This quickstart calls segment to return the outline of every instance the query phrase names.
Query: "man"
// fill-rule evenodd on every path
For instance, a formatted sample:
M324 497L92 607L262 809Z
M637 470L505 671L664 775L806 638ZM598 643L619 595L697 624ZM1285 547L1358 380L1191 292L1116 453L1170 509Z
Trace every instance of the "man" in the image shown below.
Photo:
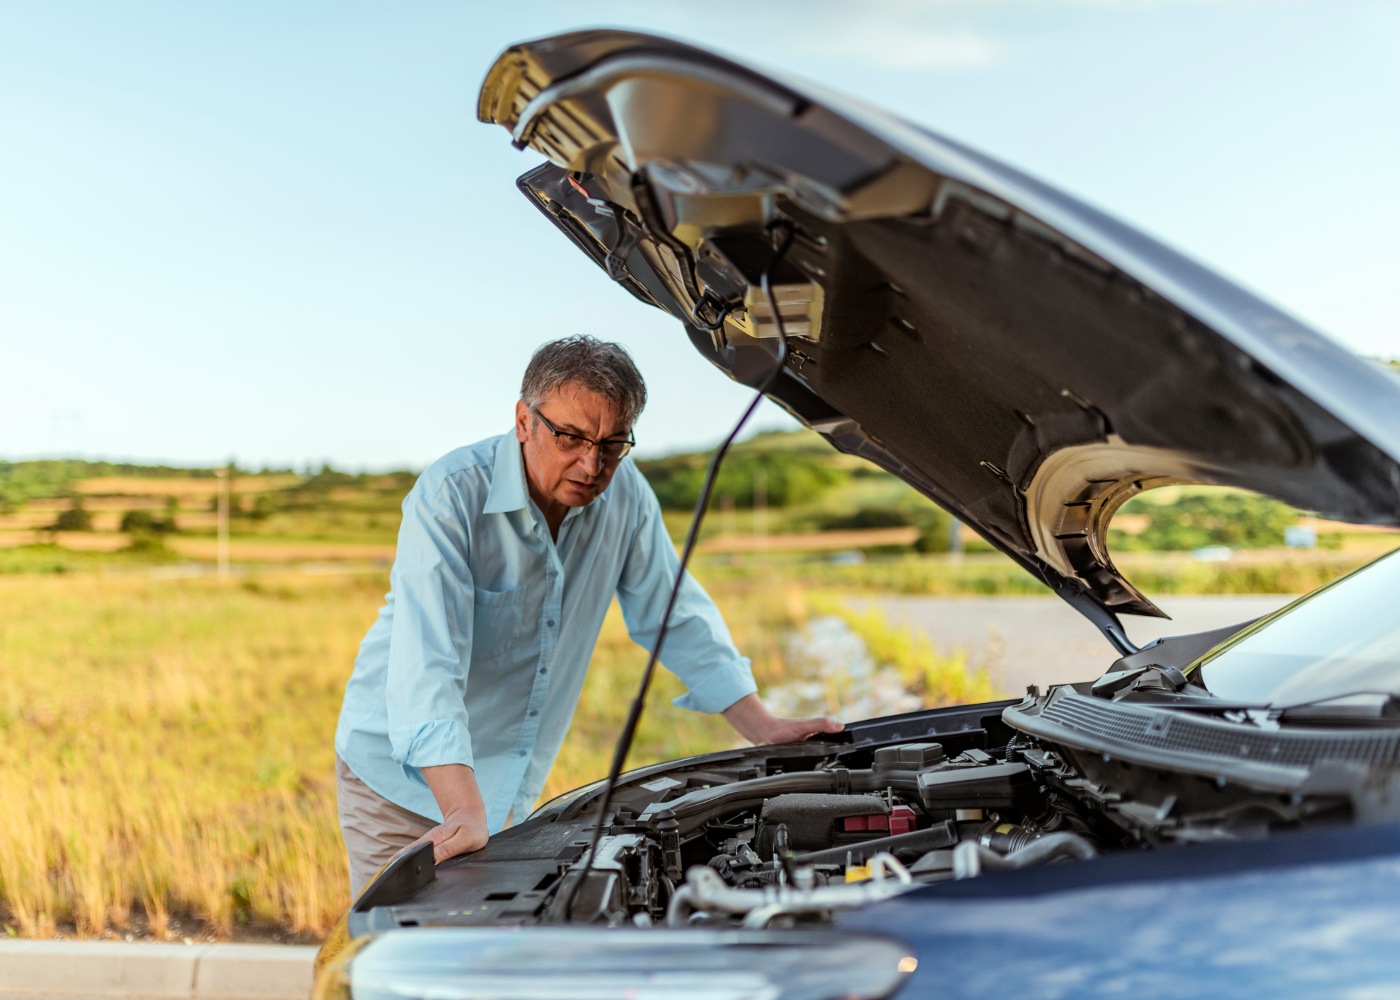
M578 335L541 346L526 367L512 433L455 450L427 468L407 497L387 601L363 642L347 687L336 736L339 813L356 896L379 868L408 845L430 839L437 862L482 848L490 835L528 814L543 785L569 724L607 608L616 593L632 639L648 649L654 644L678 563L655 496L633 463L622 461L633 444L632 427L645 403L645 385L627 353L617 345ZM786 719L773 716L757 695L748 660L739 655L715 606L695 581L686 577L665 642L663 661L690 689L676 704L696 711L721 712L738 733L753 743L786 742L842 728L830 718Z

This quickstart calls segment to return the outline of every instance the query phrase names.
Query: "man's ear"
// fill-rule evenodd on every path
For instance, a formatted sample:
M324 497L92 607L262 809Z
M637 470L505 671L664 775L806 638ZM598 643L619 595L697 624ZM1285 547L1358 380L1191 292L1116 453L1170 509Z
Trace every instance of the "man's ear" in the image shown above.
M515 432L518 441L523 444L530 438L530 410L522 400L518 400L516 404L515 423Z

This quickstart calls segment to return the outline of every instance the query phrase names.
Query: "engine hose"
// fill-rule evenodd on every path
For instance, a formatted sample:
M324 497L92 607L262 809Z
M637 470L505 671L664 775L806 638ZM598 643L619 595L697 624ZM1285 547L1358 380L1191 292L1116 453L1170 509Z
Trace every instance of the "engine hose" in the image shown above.
M880 853L872 857L870 864L872 878L865 882L820 886L812 882L810 869L804 869L804 884L773 886L751 889L727 886L715 870L697 865L687 872L686 883L678 888L667 909L666 924L672 927L686 926L698 912L725 913L743 917L744 927L763 928L776 916L787 914L802 915L852 909L883 900L911 888L914 882L906 867L890 854Z
M976 877L984 871L1020 869L1062 858L1088 859L1097 856L1097 851L1089 841L1078 834L1066 831L1046 835L1019 850L1003 856L972 841L961 842L953 851L953 872L955 880Z
M727 884L734 885L738 883L733 867L734 857L729 855L718 855L710 859L707 864L719 874Z
M945 821L929 828L815 851L799 855L793 860L804 865L843 863L849 854L857 854L866 859L881 851L891 853L914 850L921 852L950 847L957 841L957 834L953 821Z
M1006 855L1022 849L1042 837L1046 831L1027 825L1006 827L999 826L978 838L978 843L1002 855Z

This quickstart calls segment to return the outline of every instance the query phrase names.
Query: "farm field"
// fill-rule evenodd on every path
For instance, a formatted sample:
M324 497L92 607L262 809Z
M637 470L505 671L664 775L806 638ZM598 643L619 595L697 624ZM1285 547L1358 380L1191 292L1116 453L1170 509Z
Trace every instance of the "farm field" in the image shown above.
M0 622L0 808L9 819L0 829L0 920L9 933L27 937L141 935L165 940L185 937L314 940L328 929L349 902L335 813L331 740L342 687L359 641L378 608L387 579L379 569L331 573L285 570L242 575L228 582L211 577L164 579L141 573L72 573L0 577L0 599L8 611ZM550 777L546 798L603 775L644 660L614 609L604 629L567 748ZM764 686L805 676L806 668L784 638L835 598L751 579L720 582L713 592ZM852 616L852 626L900 672L911 694L932 704L995 695L984 678L868 618ZM722 719L675 709L679 683L662 671L630 760L640 763L731 746L735 738ZM848 691L828 680L826 710L838 711Z
M349 902L335 815L331 741L342 688L359 642L381 603L409 473L235 473L225 500L230 573L216 575L221 481L209 470L143 469L57 462L0 465L0 807L0 928L13 935L314 941L325 932ZM888 476L812 445L810 435L767 435L741 445L707 523L694 572L716 599L764 689L809 711L874 712L992 698L1000 694L981 664L888 622L868 599L884 596L1045 596L1044 586ZM1117 563L1148 595L1305 593L1400 543L1397 533L1327 524L1267 500L1178 489L1134 500L1121 516ZM613 612L605 625L569 740L548 781L547 797L604 775L644 659ZM736 737L721 720L671 707L679 684L662 671L630 760L633 765L730 746ZM673 534L683 532L703 456L674 456L647 464ZM898 698L883 705L822 649L834 619L854 637ZM1281 548L1287 527L1310 530L1314 547Z
M359 641L378 608L387 579L383 567L309 567L241 567L233 579L173 574L163 568L0 575L0 656L0 805L8 819L0 829L0 924L21 936L77 935L316 940L348 903L335 815L331 741L341 690ZM797 684L818 693L803 709L843 713L864 698L857 681L818 673L797 638L808 624L835 613L861 638L876 663L896 674L912 705L989 699L1000 694L975 662L942 651L872 612L855 613L847 595L1011 590L1012 576L987 559L965 559L961 566L925 557L842 566L824 563L704 564L696 572L719 603L766 691ZM606 623L569 741L547 785L547 797L601 776L644 661L615 612ZM637 764L734 745L724 721L673 708L678 682L662 671L630 761ZM1250 565L1186 564L1205 571L1185 578L1195 589L1245 593L1272 584L1291 592L1334 575L1348 562L1275 559Z

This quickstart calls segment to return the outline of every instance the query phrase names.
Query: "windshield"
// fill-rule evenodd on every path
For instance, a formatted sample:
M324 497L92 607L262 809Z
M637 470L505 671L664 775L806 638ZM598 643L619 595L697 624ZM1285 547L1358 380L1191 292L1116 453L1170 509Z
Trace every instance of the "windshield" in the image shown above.
M1396 611L1400 590L1400 554L1400 549L1288 606L1204 656L1187 670L1193 681L1222 699L1281 708L1361 693L1400 694L1400 624Z

